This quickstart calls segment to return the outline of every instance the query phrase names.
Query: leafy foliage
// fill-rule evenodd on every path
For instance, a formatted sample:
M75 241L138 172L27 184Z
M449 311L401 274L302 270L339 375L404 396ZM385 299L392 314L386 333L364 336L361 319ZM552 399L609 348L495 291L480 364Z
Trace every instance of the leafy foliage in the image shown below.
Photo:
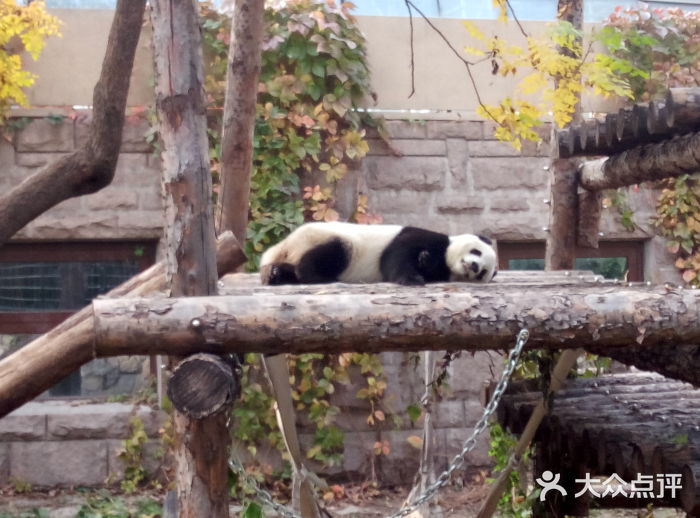
M111 496L106 491L100 491L93 495L87 498L87 502L81 506L76 515L76 518L158 518L163 514L162 506L155 500L148 498L140 499L132 503L126 502L123 498Z
M24 70L20 51L25 50L35 61L43 49L46 37L58 34L59 20L45 12L45 5L43 1L35 1L25 6L17 5L16 0L0 0L0 123L4 122L7 111L14 103L25 107L28 102L23 89L34 84L36 76Z
M270 4L265 12L266 29L262 57L254 139L254 161L251 185L250 220L246 250L251 260L250 269L256 269L259 255L264 249L277 242L306 219L329 221L339 218L334 208L333 185L345 176L350 162L361 159L368 151L364 128L377 126L378 122L357 107L372 97L366 60L366 43L349 11L351 4L298 0ZM202 9L204 41L208 66L205 82L212 107L222 107L229 36L228 21L205 4ZM211 151L214 173L218 172L220 148L218 131L210 130ZM302 192L302 174L317 179L322 185L310 185Z
M125 468L124 473L124 477L121 483L122 490L127 493L132 493L136 491L141 483L146 479L147 475L145 468L143 466L144 445L148 439L142 419L136 416L130 417L130 433L128 438L122 441L122 447L118 454L118 458L123 461Z
M600 34L600 38L612 55L611 59L631 64L644 74L630 74L628 69L621 68L621 72L628 75L635 100L647 100L664 95L668 88L696 86L700 83L700 62L698 58L700 51L700 11L685 12L677 8L669 9L651 8L647 5L641 3L634 7L624 8L618 7L610 16Z
M632 96L626 76L630 74L644 76L644 72L625 59L592 53L590 45L585 48L582 42L583 34L570 23L562 21L551 25L543 38L528 36L525 46L510 44L497 36L487 37L473 22L463 22L469 34L476 42L478 47L468 46L466 52L490 59L493 74L504 77L513 76L526 69L526 74L517 84L516 97L507 97L495 105L481 104L477 110L479 114L496 122L495 136L502 140L511 142L518 150L522 147L522 140L540 140L535 128L541 124L544 114L552 112L554 122L561 127L570 122L581 94L586 88L602 96ZM517 98L522 94L538 100L533 101Z
M613 56L629 62L642 71L644 75L631 74L629 78L636 100L647 100L662 96L672 87L700 86L700 11L684 12L679 9L651 9L643 4L634 8L618 9L609 17L601 33L605 36L601 39ZM662 182L663 188L657 203L657 217L653 220L660 233L668 239L669 251L677 256L675 266L681 270L683 280L695 286L700 285L700 204L697 199L700 194L699 178L695 175L686 175ZM623 218L631 218L631 211L627 205L621 212Z
M668 240L669 251L677 256L675 266L681 270L683 280L694 286L700 286L700 178L696 175L684 175L672 180L667 180L658 200L655 223L660 231Z
M517 469L513 469L510 473L505 490L498 504L498 515L515 518L528 518L532 516L532 508L540 493L539 488L531 491L526 490L527 481L521 480L521 474ZM495 460L494 473L505 469L509 462L509 457L517 441L515 437L502 428L499 424L494 423L489 426L491 440L488 454ZM527 463L532 453L532 448L528 448L522 457L521 463Z

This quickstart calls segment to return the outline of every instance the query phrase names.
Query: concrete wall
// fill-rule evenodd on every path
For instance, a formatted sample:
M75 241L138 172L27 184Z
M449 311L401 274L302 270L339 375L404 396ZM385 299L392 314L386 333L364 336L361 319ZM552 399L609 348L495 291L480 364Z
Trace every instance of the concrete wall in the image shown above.
M456 113L475 119L477 100L464 66L431 28L421 19L414 20L415 79L416 92L411 96L409 25L407 17L386 17L358 16L358 23L368 41L368 54L377 101L374 107L384 110L430 110L440 112L441 117L453 118ZM91 106L92 90L98 77L113 14L112 10L86 9L51 9L50 12L62 20L62 37L49 39L43 53L36 63L26 57L27 68L38 76L37 83L29 91L28 98L33 107L46 111L65 111L72 106ZM128 106L142 106L152 103L153 65L150 24L145 23L138 46L128 101ZM484 102L491 103L513 94L516 81L491 75L491 64L487 61L473 66L477 87ZM479 46L471 37L460 20L440 18L432 21L460 53L466 45ZM525 40L515 25L489 20L473 20L474 24L489 37L496 35L507 43L523 45ZM584 98L583 111L604 112L610 103L599 98ZM533 35L541 34L546 30L547 22L522 22L526 30ZM435 114L412 113L412 117L431 117ZM477 60L465 53L463 58Z
M92 487L120 481L124 475L125 463L118 457L124 439L130 437L130 418L135 415L142 421L149 439L144 446L144 467L152 475L158 474L164 453L159 434L164 415L144 406L134 407L126 404L110 403L87 405L80 403L73 405L66 402L31 402L0 420L0 485L19 483L29 483L35 487L66 487L85 486Z

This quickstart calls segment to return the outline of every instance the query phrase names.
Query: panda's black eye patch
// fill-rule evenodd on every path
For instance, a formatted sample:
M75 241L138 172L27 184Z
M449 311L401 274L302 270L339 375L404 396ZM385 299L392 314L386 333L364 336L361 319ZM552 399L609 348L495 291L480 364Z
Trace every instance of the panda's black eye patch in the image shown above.
M477 256L482 256L482 252L480 250L476 249L472 249L470 252L470 254Z
M491 245L492 244L492 240L482 235L478 235L477 237L482 241L487 244Z
M476 277L477 280L482 280L486 274L487 272L487 270L486 269L482 269Z

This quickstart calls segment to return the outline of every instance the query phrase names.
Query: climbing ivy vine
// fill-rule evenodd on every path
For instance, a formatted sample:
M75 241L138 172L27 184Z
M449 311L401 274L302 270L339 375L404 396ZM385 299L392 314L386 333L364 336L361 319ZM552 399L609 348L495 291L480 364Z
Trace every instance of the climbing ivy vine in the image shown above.
M603 41L613 55L632 63L646 74L628 77L636 100L646 101L663 96L669 88L700 86L700 11L685 12L680 9L652 9L641 3L639 7L618 9L609 17L603 30L606 37ZM682 273L683 280L693 285L700 286L700 178L696 175L686 175L661 182L662 191L657 204L657 215L654 222L660 233L667 238L670 252L676 255L676 266Z
M257 270L259 254L306 220L331 221L340 218L335 208L335 186L347 173L349 166L364 157L369 148L364 134L369 127L382 131L380 122L358 108L374 95L370 88L365 41L350 11L351 4L308 0L288 0L269 3L265 11L266 30L263 45L254 137L254 159L251 183L250 215L246 251L250 259L249 270ZM334 421L340 410L329 401L338 384L349 384L353 369L359 370L365 383L356 396L369 402L368 423L375 424L386 419L380 404L386 385L382 378L382 368L378 356L370 354L349 354L335 355L303 354L290 356L290 375L296 407L315 427L313 443L307 450L307 456L326 465L337 465L342 458L343 434ZM218 182L220 154L220 117L223 101L230 32L229 20L206 3L201 3L201 17L205 55L205 84L208 96L210 153L215 186ZM233 412L236 422L234 433L254 454L262 443L269 442L283 451L283 445L257 355L248 355L244 366L242 395ZM366 196L359 196L352 219L366 224L378 219L369 210ZM268 473L263 469L257 474L263 478ZM380 447L380 454L388 450Z

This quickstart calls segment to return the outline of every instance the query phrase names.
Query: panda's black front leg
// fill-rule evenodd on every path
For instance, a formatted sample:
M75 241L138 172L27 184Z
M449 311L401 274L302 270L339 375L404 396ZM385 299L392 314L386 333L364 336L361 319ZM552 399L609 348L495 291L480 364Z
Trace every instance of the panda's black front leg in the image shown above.
M421 286L425 285L426 281L424 277L411 261L405 261L396 265L394 270L391 273L386 280L392 282L402 285L409 286Z
M262 266L260 272L261 276L262 284L273 285L298 284L299 283L294 266L288 263L274 263Z

